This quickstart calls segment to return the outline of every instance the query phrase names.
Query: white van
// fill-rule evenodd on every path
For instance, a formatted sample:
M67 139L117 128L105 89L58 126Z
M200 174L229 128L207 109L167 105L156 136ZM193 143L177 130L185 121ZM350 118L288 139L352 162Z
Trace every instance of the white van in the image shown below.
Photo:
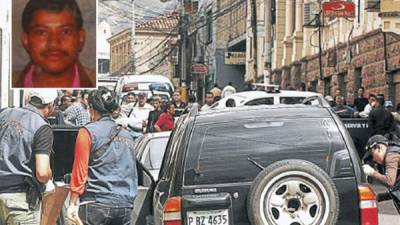
M116 87L116 92L120 99L122 103L126 94L130 92L134 92L136 94L143 92L147 93L147 97L150 98L154 96L158 96L166 100L170 100L173 92L174 92L174 88L172 83L166 76L158 75L123 75L119 80Z

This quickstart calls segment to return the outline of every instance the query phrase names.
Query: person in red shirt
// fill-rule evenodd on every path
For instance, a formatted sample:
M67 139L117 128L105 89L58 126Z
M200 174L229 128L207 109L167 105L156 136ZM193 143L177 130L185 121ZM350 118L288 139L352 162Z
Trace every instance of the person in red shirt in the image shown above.
M168 103L166 112L162 113L154 126L156 132L168 131L173 129L174 125L174 119L175 109L175 105L172 103Z

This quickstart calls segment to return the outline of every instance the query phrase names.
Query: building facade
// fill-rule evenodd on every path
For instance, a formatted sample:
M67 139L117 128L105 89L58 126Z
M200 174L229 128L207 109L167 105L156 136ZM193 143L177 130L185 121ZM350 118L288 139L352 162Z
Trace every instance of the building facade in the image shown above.
M247 2L243 0L219 0L215 1L207 0L199 1L199 6L196 17L198 19L191 22L195 24L204 24L200 28L196 29L193 42L195 51L192 58L192 63L203 63L209 68L208 73L205 77L193 76L197 83L202 83L203 93L211 88L215 83L222 87L228 84L228 82L233 82L234 86L240 90L243 89L244 79L246 72L246 58Z
M274 46L272 50L272 78L271 82L285 88L289 86L297 87L303 82L311 90L317 91L326 95L332 95L338 88L350 104L354 101L359 87L364 87L368 93L383 94L394 103L400 103L400 55L399 16L398 16L400 1L390 0L373 1L369 0L354 1L356 8L355 18L333 18L321 17L321 59L322 69L320 71L318 27L314 24L316 15L321 7L317 2L308 0L276 0L276 9L274 29Z
M125 74L129 73L142 74L150 73L155 74L165 75L172 79L174 71L174 65L176 61L178 26L179 17L175 12L155 19L149 20L143 23L136 25L135 30L135 44L132 55L131 43L132 31L130 27L110 37L108 41L110 44L111 58L110 62L111 66L110 71L113 74Z
M109 74L110 70L110 45L107 40L107 39L111 37L111 28L109 24L105 21L101 21L98 26L97 35L97 50L98 68L97 70L100 77L103 73L104 75Z

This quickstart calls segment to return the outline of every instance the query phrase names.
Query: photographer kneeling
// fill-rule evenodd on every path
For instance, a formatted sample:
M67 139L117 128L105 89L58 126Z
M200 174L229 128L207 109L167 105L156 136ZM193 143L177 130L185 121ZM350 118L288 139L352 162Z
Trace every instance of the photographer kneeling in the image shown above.
M367 148L368 152L372 157L375 162L381 165L385 165L385 174L380 173L374 169L369 165L363 165L363 169L365 174L369 176L373 177L378 180L382 183L390 188L396 187L397 172L400 162L400 146L389 144L389 140L385 137L381 135L374 135L368 140L366 148Z

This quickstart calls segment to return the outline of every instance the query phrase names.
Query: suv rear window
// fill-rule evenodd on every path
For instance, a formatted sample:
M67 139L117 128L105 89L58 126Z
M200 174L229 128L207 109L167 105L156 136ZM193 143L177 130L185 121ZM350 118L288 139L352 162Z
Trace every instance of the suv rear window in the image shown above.
M237 120L233 123L219 123L197 125L193 130L193 134L190 143L185 166L184 185L213 184L252 181L256 175L260 172L260 169L251 162L252 160L262 165L268 165L272 162L267 153L270 152L279 152L280 157L284 158L296 151L296 155L290 157L303 158L307 159L307 152L312 151L322 162L324 161L328 150L332 150L332 142L341 143L341 146L334 147L344 149L343 141L335 123L331 119L325 118L304 118L300 119L292 119L263 121L252 119L239 121Z

